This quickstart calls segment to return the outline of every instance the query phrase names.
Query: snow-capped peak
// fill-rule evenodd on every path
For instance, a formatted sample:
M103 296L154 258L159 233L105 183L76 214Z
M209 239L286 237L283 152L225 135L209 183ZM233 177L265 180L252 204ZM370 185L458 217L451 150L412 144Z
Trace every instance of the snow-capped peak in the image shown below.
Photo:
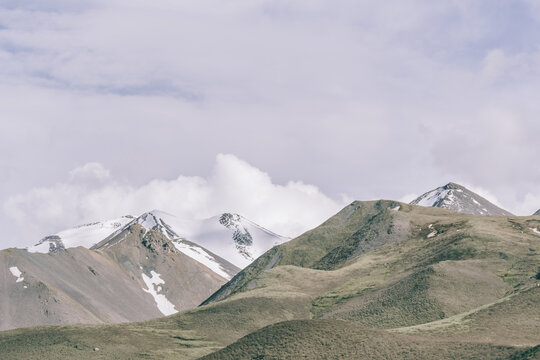
M440 207L439 205L443 203L450 191L444 188L446 187L440 187L433 190L423 195L416 199L411 202L412 205L416 205L428 207ZM447 200L448 202L452 200L451 198Z
M456 183L448 183L446 186L439 187L424 194L411 202L410 205L418 205L428 207L438 207L448 209L453 211L477 215L498 216L512 216L512 214L505 210L498 207L479 195Z
M136 219L136 222L143 226L147 230L153 230L161 233L171 240L176 239L180 237L172 228L172 227L165 222L162 218L169 217L174 217L173 215L157 210L153 210L143 214Z
M258 225L238 214L232 213L226 213L206 219L199 220L193 219L183 219L159 210L154 210L140 216L136 221L148 230L152 230L160 232L174 242L175 246L183 240L188 240L216 254L238 267L242 268L248 265L256 258L272 247L287 241L291 239L276 234ZM185 246L177 246L181 251L186 250ZM187 256L193 253L185 251Z
M119 234L133 224L138 223L148 231L152 230L160 233L173 242L178 249L191 257L201 257L205 248L206 249L238 267L243 268L272 247L287 241L291 239L274 233L237 214L231 213L226 213L206 219L183 219L159 210L152 210L137 217L127 216L117 219L87 224L75 227L44 238L37 244L26 249L30 252L48 253L79 246L90 248L107 238L112 238ZM188 240L192 244L188 248L182 241ZM198 245L202 248L196 251L192 250ZM204 255L204 261L208 261L208 256Z
M116 232L123 229L126 225L134 221L134 217L128 215L116 219L96 222L80 225L70 229L64 230L52 235L47 236L42 239L35 245L26 249L30 252L48 253L79 246L89 248Z

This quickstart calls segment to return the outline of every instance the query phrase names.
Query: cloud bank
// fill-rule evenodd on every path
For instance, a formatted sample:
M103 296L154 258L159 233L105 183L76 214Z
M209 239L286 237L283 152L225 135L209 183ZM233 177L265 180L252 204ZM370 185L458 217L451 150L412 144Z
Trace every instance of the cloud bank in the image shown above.
M536 0L439 0L399 0L375 1L323 0L299 1L269 0L80 0L4 0L0 2L0 203L32 189L49 189L60 183L77 198L73 187L135 189L150 185L153 179L173 179L179 174L197 174L210 182L215 153L231 153L269 172L277 184L286 184L289 179L303 179L334 199L344 192L356 199L401 198L406 194L420 194L450 181L475 185L496 196L502 206L515 214L528 215L540 207L540 169L538 165L540 122L540 6ZM12 227L9 218L0 218L8 243L22 238L22 229ZM65 176L78 165L92 162L101 164L103 172L94 165Z
M135 187L119 183L112 179L108 170L98 163L89 163L71 170L67 181L48 187L36 188L24 194L13 196L4 204L4 211L21 229L25 229L25 240L21 239L20 246L32 244L48 233L42 233L47 229L50 233L91 221L102 220L129 214L137 216L144 212L156 209L162 210L183 218L206 218L225 212L235 212L243 215L259 224L280 234L293 237L319 224L341 209L349 199L334 200L322 193L316 186L297 181L290 181L283 185L273 183L271 177L266 173L232 155L220 154L216 158L215 165L211 175L207 178L195 176L180 176L172 180L153 180L139 187Z

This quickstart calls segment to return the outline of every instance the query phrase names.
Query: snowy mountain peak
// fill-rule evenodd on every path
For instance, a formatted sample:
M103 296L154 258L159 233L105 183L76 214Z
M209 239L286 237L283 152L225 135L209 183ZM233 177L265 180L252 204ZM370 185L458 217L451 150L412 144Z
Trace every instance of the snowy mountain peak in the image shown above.
M533 215L540 215L540 209L536 211Z
M199 220L193 219L183 219L159 210L153 210L139 216L136 221L148 230L152 230L162 233L182 251L188 249L180 243L187 240L222 257L236 266L242 268L250 264L253 260L272 247L290 240L290 238L280 236L258 225L236 213L226 213L206 219Z
M428 207L439 207L454 211L459 212L477 215L494 216L512 216L512 214L505 210L498 207L479 195L458 184L450 182L446 185L439 187L424 194L411 202L410 204Z
M171 226L166 223L163 219L164 216L170 217L173 215L157 210L153 210L143 214L136 219L136 222L148 230L152 230L157 231L161 233L171 240L176 239L180 237L172 228Z
M104 239L118 231L120 231L128 224L135 220L133 216L128 215L116 219L85 224L61 231L55 234L47 236L42 239L35 245L27 248L29 252L49 253L58 251L67 248L81 246L86 248L90 248Z
M274 246L290 240L289 238L281 236L258 225L238 214L232 213L226 213L203 220L193 219L183 219L159 210L153 210L143 214L138 217L128 216L113 220L91 223L75 227L44 238L37 244L26 249L30 252L48 253L74 247L81 246L89 249L99 243L113 239L134 224L139 224L148 231L155 231L162 234L176 246L179 250L201 262L208 262L211 256L208 252L215 254L227 261L240 268L247 266L255 259ZM189 246L185 245L188 240Z

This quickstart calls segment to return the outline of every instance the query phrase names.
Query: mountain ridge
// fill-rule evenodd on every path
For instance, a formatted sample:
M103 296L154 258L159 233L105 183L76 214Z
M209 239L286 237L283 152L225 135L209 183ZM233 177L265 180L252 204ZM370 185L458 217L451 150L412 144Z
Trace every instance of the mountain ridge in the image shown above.
M193 237L217 244L222 244L230 251L226 255L235 259L243 255L239 248L247 255L246 260L265 251L276 243L288 240L236 214L227 213L201 221L177 221L173 215L154 209L137 217L127 216L117 219L80 225L43 238L35 246L24 249L6 249L0 251L0 264L5 274L0 283L4 297L0 311L0 329L46 324L65 323L93 323L135 321L145 320L175 313L178 311L196 307L241 269L218 254L196 242L192 241ZM11 297L17 298L24 295L24 301L11 301ZM15 279L15 274L21 275Z

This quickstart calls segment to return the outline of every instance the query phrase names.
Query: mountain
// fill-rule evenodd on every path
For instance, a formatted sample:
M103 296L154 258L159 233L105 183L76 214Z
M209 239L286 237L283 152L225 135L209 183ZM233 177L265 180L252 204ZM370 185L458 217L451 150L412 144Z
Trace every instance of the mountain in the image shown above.
M91 327L71 326L55 326L13 330L0 333L0 349L3 359L140 358L224 359L362 358L379 359L534 359L540 357L540 268L540 220L536 217L486 217L382 200L352 203L319 226L286 243L273 247L237 274L197 308L141 323L99 325ZM14 286L21 285L25 273L8 273Z
M241 269L213 251L215 249L242 266L249 264L252 259L277 244L289 240L267 230L236 214L223 214L217 217L199 221L178 219L170 214L155 210L137 217L127 216L118 219L81 225L44 238L37 244L27 249L8 249L0 251L0 289L0 329L5 329L46 324L122 322L145 320L175 313L182 310L194 308L236 274ZM211 250L199 243L208 244Z
M540 209L533 214L534 215L540 215Z
M136 222L132 222L104 243L90 250L83 247L67 248L55 247L53 251L46 254L30 252L22 249L9 249L0 251L0 291L2 295L0 302L0 329L6 329L47 324L123 322L145 320L171 314L196 306L240 269L204 249L195 247L219 265L218 271L176 249L175 245L161 233L146 229Z
M514 215L505 210L498 207L479 195L458 184L452 183L448 184L430 191L415 199L409 204L430 207L439 207L453 211L476 215L495 216L510 216Z
M238 214L224 213L204 220L183 219L159 210L154 210L143 214L137 218L127 216L117 219L83 225L45 237L36 245L28 248L28 251L45 253L53 252L57 249L70 248L80 246L91 248L108 237L121 232L133 223L138 223L146 229L157 231L172 241L179 250L199 261L206 262L207 256L195 249L197 244L219 255L229 262L240 268L247 266L256 258L272 247L290 240L260 226Z
M243 268L272 247L290 240L260 226L238 214L226 213L203 220L192 220L182 219L161 211L153 211L143 215L145 226L161 232L171 239L178 239L187 240L200 245L217 254L238 267Z

